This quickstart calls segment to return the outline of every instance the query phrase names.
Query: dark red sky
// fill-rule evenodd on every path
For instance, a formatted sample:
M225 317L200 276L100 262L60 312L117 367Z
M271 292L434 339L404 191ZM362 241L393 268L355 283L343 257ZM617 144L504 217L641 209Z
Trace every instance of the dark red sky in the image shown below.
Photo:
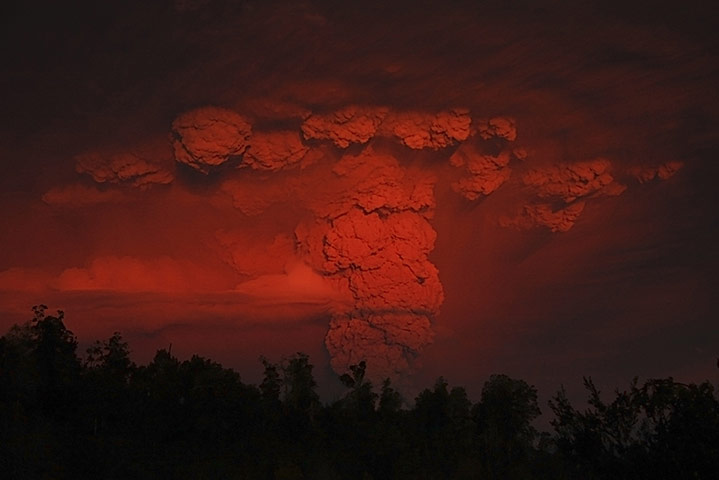
M715 360L719 352L715 271L719 265L717 242L718 65L717 13L711 2L581 2L398 2L248 2L178 0L174 2L16 2L2 18L0 253L0 328L26 320L37 302L65 310L68 325L85 344L121 329L141 362L170 343L179 356L201 353L238 369L248 381L259 379L259 354L274 358L302 350L312 355L321 382L330 382L330 360L346 353L347 343L326 350L325 337L332 315L357 315L362 328L374 314L418 332L416 322L391 316L409 314L432 325L418 336L417 359L403 381L410 391L443 375L475 395L489 373L508 373L537 385L546 396L562 384L579 386L582 375L592 375L600 385L621 386L634 377L669 376L688 381L716 378ZM395 214L381 215L381 234L374 241L389 263L415 262L414 269L437 268L445 301L436 309L430 302L432 277L396 296L374 276L360 293L341 285L357 278L313 261L314 240L298 238L298 225L313 226L330 208L354 210L386 186L385 177L396 183L382 199ZM302 161L274 166L251 164L247 153L240 163L248 168L208 167L208 175L175 160L170 135L177 117L207 105L234 112L251 123L256 150L262 133L290 132L307 153ZM309 134L306 123L349 107L381 116L375 136L346 147ZM396 133L408 122L421 133L423 120L457 108L471 121L471 133L420 148ZM481 137L491 118L511 119L517 139ZM406 229L412 245L436 231L434 248L407 254L394 235ZM409 190L420 184L431 186L427 209L411 206ZM497 158L507 151L505 167L472 159L478 149ZM389 359L392 352L363 337L353 342ZM336 220L320 220L327 233L344 238L346 231ZM482 191L489 176L505 174L497 189ZM463 180L479 189L472 196L458 186ZM371 219L363 213L353 228Z

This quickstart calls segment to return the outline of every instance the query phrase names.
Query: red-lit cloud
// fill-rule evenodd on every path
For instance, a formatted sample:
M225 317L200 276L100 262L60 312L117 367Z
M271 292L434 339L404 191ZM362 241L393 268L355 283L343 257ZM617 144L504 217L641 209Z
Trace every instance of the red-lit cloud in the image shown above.
M458 108L437 113L417 112L396 112L388 118L383 130L397 138L403 144L412 149L440 149L450 146L467 139L470 133L471 118L467 109Z
M172 172L155 163L142 157L134 152L110 153L102 153L95 152L79 155L76 162L76 172L89 174L95 182L104 183L126 184L136 187L146 187L152 184L167 184L172 182L174 177Z
M70 184L72 185L53 187L41 196L44 203L55 206L62 206L74 208L107 203L114 203L121 202L124 197L121 191L113 190L100 190L95 187L90 187L80 184Z
M663 180L667 180L683 167L683 162L677 161L672 161L656 166L637 166L629 168L629 173L635 177L640 183L645 183L655 179L656 178Z
M436 234L427 220L434 208L433 177L425 173L402 168L395 158L386 154L378 154L370 148L358 155L345 155L332 169L334 184L309 205L316 215L314 220L300 224L295 231L301 251L313 267L326 276L340 280L353 299L354 304L346 313L334 316L325 342L332 358L331 363L336 372L344 371L361 357L365 357L373 377L393 376L405 370L409 363L432 338L431 331L425 328L438 313L443 297L437 269L428 260ZM391 334L383 327L393 323L399 330L411 330L420 325L424 326L415 332L422 340L404 344L401 336ZM348 331L359 328L356 334ZM374 333L365 336L362 331Z
M554 208L551 204L542 203L525 205L519 214L513 217L504 216L500 218L499 222L501 226L508 227L515 227L519 229L527 230L537 227L547 227L553 232L567 232L572 228L584 209L586 204L584 201L576 201L565 207Z
M416 371L427 354L438 364L436 374L486 370L495 358L518 362L527 351L568 339L527 360L532 366L563 349L581 358L581 339L602 338L620 352L620 329L601 328L618 317L657 338L653 317L716 317L702 286L710 283L717 262L712 252L715 220L716 80L712 50L695 18L682 27L673 19L691 11L615 9L605 2L535 8L526 2L508 8L430 3L417 8L391 2L369 8L362 2L329 7L322 2L227 3L210 0L157 7L156 16L131 8L109 16L102 35L57 24L53 34L36 36L28 25L12 30L13 43L33 50L6 62L6 121L0 127L4 163L0 239L0 296L14 321L34 303L56 301L82 334L129 329L148 349L180 332L188 346L226 342L227 356L290 353L308 346L330 357L324 370L340 373L364 358L373 379Z
M14 267L0 272L0 291L11 292L25 292L40 293L46 291L50 285L47 276L47 272L40 269L31 269L18 267Z
M464 144L450 158L451 165L465 170L467 174L451 185L455 191L469 200L476 200L482 196L489 195L510 179L512 169L508 167L510 160L510 153L505 151L496 156L482 154L475 150L471 144Z
M255 277L262 274L282 273L286 266L295 255L295 240L290 234L279 234L260 242L257 236L252 236L242 231L234 231L220 230L215 234L223 257L239 274L250 277Z
M343 310L350 301L347 291L342 289L340 283L320 274L305 264L299 261L295 261L286 265L284 274L265 274L238 284L235 291L269 304L310 304L314 303L326 305L331 310Z
M476 127L479 134L483 139L488 140L494 138L503 139L511 142L517 139L517 132L516 123L514 119L503 117L495 117L487 120L482 120L478 121Z
M523 176L523 183L535 189L539 198L557 198L568 204L580 198L592 195L618 195L622 193L625 187L615 182L611 172L611 162L605 158L566 164L554 165L542 168L532 169Z
M535 167L532 156L515 144L522 131L515 120L499 116L473 123L468 109L445 110L438 113L398 111L353 105L321 115L308 114L298 130L254 130L248 117L228 109L207 106L181 114L172 123L174 159L204 174L229 162L236 168L221 170L222 181L212 188L212 200L219 206L226 197L234 209L260 225L279 214L289 229L272 229L260 234L233 222L209 235L211 249L233 272L235 283L194 261L124 256L94 256L85 267L70 266L44 284L59 291L155 292L163 295L234 290L246 303L269 306L314 305L330 319L325 342L332 368L340 374L351 365L366 359L371 378L396 377L412 370L415 360L434 339L434 325L445 297L438 269L429 259L438 235L432 225L438 176L455 178L450 187L469 202L477 202L509 185L521 192L519 213L499 212L498 225L525 230L540 227L559 233L568 231L575 225L589 200L603 196L620 196L626 187L615 180L613 163L606 157L588 161L544 163ZM145 188L152 183L169 183L174 177L159 161L133 153L87 154L77 157L77 173L89 173L96 182ZM50 205L79 207L124 198L114 189L101 191L77 185L52 189L42 197ZM674 163L654 168L628 169L640 181L671 176L680 166ZM3 278L24 288L34 283L35 273L8 269ZM426 166L412 161L413 151L434 151L435 162ZM374 137L397 142L402 150L374 145ZM280 214L277 205L292 205L292 213ZM361 146L358 152L341 151L354 144Z
M249 145L247 141L252 129L246 118L230 110L216 107L204 107L184 113L175 119L172 125L173 145L175 158L179 163L187 165L201 172L206 173L212 168L223 164L232 158L236 158L243 154Z
M379 125L387 114L387 108L369 107L349 106L340 110L324 114L317 114L309 116L302 125L302 131L305 138L309 139L330 140L338 147L345 148L354 143L365 144L374 136Z
M252 136L249 149L243 159L242 165L250 167L254 169L275 171L287 167L297 165L305 156L310 149L302 143L298 132L288 131L278 131L276 132L255 132Z
M166 257L147 259L108 256L94 258L88 266L67 268L55 275L45 270L37 269L13 268L0 272L0 285L3 290L20 291L42 291L47 289L65 292L76 291L100 291L132 293L144 292L149 293L183 293L216 291L222 288L222 283L212 271L199 265Z
M146 260L129 257L99 257L94 259L88 267L74 267L66 269L59 275L56 285L59 290L67 291L90 290L104 290L116 292L170 292L175 293L217 290L219 286L217 281L213 281L215 277L211 271L204 271L200 266L166 257Z

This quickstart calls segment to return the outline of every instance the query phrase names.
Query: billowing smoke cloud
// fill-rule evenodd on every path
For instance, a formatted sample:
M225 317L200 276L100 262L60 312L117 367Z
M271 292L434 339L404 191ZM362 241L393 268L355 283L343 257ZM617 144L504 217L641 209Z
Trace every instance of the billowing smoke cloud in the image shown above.
M504 226L528 229L538 226L547 227L553 232L567 232L572 228L586 207L585 199L603 196L617 196L624 192L626 187L615 180L611 173L612 165L608 159L600 158L594 160L565 164L550 165L542 168L533 168L523 175L522 182L533 190L534 200L523 206L519 212L513 215L505 215L500 218L500 224Z
M452 184L453 190L469 200L474 201L495 191L511 178L512 169L508 166L511 160L524 160L527 156L523 149L511 149L509 144L516 139L517 133L514 120L502 117L495 117L488 120L482 120L478 121L474 132L475 138L468 142L461 145L450 158L449 162L452 166L460 169L465 174Z
M671 161L657 166L631 167L628 172L635 177L640 183L645 183L658 178L662 180L666 180L673 176L678 171L682 168L684 162L675 161Z
M229 263L240 273L251 277L236 287L239 292L274 302L323 301L332 303L329 329L325 341L333 369L340 374L353 364L366 359L372 378L394 377L412 370L413 361L434 338L433 325L445 297L437 268L428 260L437 235L430 222L436 206L434 191L437 180L433 170L398 160L390 149L375 148L373 138L391 139L408 148L403 158L413 150L437 151L459 175L451 187L469 201L478 201L513 181L526 195L519 214L499 216L500 225L524 229L543 227L555 232L570 231L591 198L620 195L626 188L615 180L609 159L535 165L525 149L515 145L519 133L514 119L496 116L473 125L468 109L447 110L438 113L394 111L384 107L351 105L332 112L306 115L300 129L305 141L328 142L338 150L316 149L312 163L302 162L311 149L294 131L254 132L245 117L223 111L222 115L242 125L234 142L230 132L209 132L220 127L210 120L202 127L209 139L222 138L214 160L202 161L205 166L222 164L234 156L238 166L274 173L303 163L303 171L258 183L253 177L233 175L220 188L231 196L234 207L249 216L262 215L275 204L296 203L312 214L295 226L293 239L281 234L262 247L245 245L226 232L217 233L219 241L229 253ZM174 124L176 131L180 120L206 111L202 109L182 115ZM342 152L352 144L361 146L359 153ZM187 163L184 146L176 157L178 162ZM461 143L452 154L438 151ZM316 168L304 169L318 161Z
M480 385L489 373L500 371L531 381L543 378L545 393L582 376L613 372L620 383L634 375L671 375L705 361L711 347L716 305L710 286L715 271L717 106L716 36L707 1L682 9L660 1L647 10L627 2L546 2L540 9L530 2L422 2L422 8L408 8L409 2L288 2L177 1L121 9L118 2L67 2L57 11L76 19L102 16L102 29L50 15L37 36L37 8L13 8L3 31L14 48L1 77L6 93L0 135L3 161L0 242L0 327L28 319L28 307L39 302L63 309L81 342L123 331L141 361L173 341L173 353L207 355L252 376L260 354L275 358L300 350L310 353L320 375L338 371L365 358L373 378L418 371L417 384L446 374L454 384Z
M582 197L593 195L618 195L622 193L625 187L616 182L611 174L611 161L601 158L593 160L577 162L570 164L553 165L542 168L532 169L522 177L524 184L534 188L540 198L558 198L568 204Z
M310 149L303 144L298 133L293 131L277 131L275 132L255 132L250 141L250 146L247 152L244 156L242 166L248 166L254 169L274 171L290 166L297 165L305 156Z
M325 340L334 370L342 373L353 363L366 360L373 378L392 377L408 371L414 359L433 338L431 326L444 298L437 268L427 259L437 235L429 222L435 206L434 189L436 179L431 172L404 166L392 155L367 147L357 154L341 154L338 161L331 152L314 156L323 163L316 169L262 185L246 176L238 176L223 183L221 189L230 195L234 206L247 215L261 215L275 203L298 202L312 215L294 228L295 244L292 253L287 237L277 236L261 253L226 232L218 232L217 238L229 253L229 262L238 272L253 277L237 286L237 291L268 301L298 301L303 294L318 301L322 296L333 305L329 331ZM308 116L300 128L305 139L330 142L339 148L368 143L378 132L413 149L437 149L449 146L469 137L471 120L465 109L437 113L392 113L386 108L349 106L335 112ZM201 150L185 143L186 134L182 135L182 149L176 134L175 147L177 162L188 163L204 173L210 165L220 165L233 156L237 158L237 166L249 166L254 170L277 171L299 164L310 149L294 132L253 132L249 124L243 124L241 142L233 142L227 131L213 132L218 122L204 121L202 131L207 138L222 138L221 148L202 147L203 152L214 151L199 169L196 162L207 155L193 154L194 162L188 162L186 152ZM187 132L188 118L209 114L204 108L179 116L172 125L176 132L181 124ZM300 258L303 263L283 273L276 272L282 263L292 262L292 258ZM321 171L327 171L326 181L306 180ZM223 111L222 115L239 123L238 117ZM224 148L241 143L249 148ZM220 116L214 108L209 117Z
M567 232L572 228L583 211L586 204L584 201L576 201L568 206L559 208L555 210L551 204L544 204L542 203L525 205L520 213L513 217L504 216L499 218L500 225L507 227L515 227L522 230L527 230L538 226L547 227L553 232Z
M424 173L414 174L402 168L396 159L368 149L358 155L345 155L332 170L343 187L334 203L313 205L318 219L297 227L296 234L302 250L313 267L327 276L342 279L354 299L354 307L349 311L333 317L325 343L330 353L332 367L339 372L364 359L373 378L392 377L406 371L412 360L432 339L431 322L439 311L443 298L443 292L436 267L427 258L433 248L436 234L428 219L434 209L433 180Z
M510 154L505 151L496 156L481 154L470 144L465 144L460 147L450 159L450 164L455 167L464 168L467 175L454 182L452 186L455 191L469 200L477 200L482 195L486 196L495 191L511 177L511 170L508 166L510 159Z
M432 339L434 335L429 318L425 316L407 313L387 313L379 315L333 317L330 325L330 329L326 337L326 346L332 354L331 364L336 371L340 371L362 360L366 361L369 369L368 373L372 379L380 379L384 377L395 377L412 370L411 362L415 357Z
M175 157L178 162L189 166L203 173L208 173L211 168L220 166L232 159L241 156L249 146L247 141L251 133L251 126L246 118L233 111L217 107L204 107L187 112L176 118L172 124L173 146Z
M526 230L544 226L553 232L567 232L572 228L584 210L587 199L605 196L617 196L622 194L627 187L614 179L612 162L605 158L569 163L551 163L536 167L531 166L532 162L524 148L515 148L513 144L518 136L517 126L513 118L495 117L488 120L478 121L475 138L459 147L449 160L451 165L461 170L465 174L452 184L453 189L468 200L475 201L491 194L510 181L521 188L525 193L522 204L516 212L500 214L499 225ZM672 168L664 166L656 169L637 170L634 174L637 178L652 178L661 169L666 179ZM511 163L518 164L521 175L513 177Z
M468 109L455 109L434 113L412 111L396 112L384 107L364 107L355 105L322 115L311 115L302 125L303 135L308 139L330 140L339 148L346 148L351 144L365 144L376 135L395 139L411 149L441 149L465 140L469 137L471 121Z
M669 177L682 166L677 162L618 170L608 158L570 162L537 161L521 142L521 130L514 119L505 117L472 120L469 110L460 108L438 112L396 111L386 107L353 105L316 114L282 104L275 107L264 102L246 115L220 107L203 107L179 115L172 124L171 142L175 161L201 173L218 172L223 178L213 187L212 204L229 203L239 216L225 227L208 233L210 246L233 272L237 282L230 291L257 305L311 305L330 319L324 343L333 369L343 374L349 366L365 359L371 379L395 378L413 370L417 358L435 337L434 325L445 297L438 269L429 259L438 235L431 223L436 209L435 189L439 181L448 181L451 188L468 202L477 202L505 188L513 189L520 204L517 212L499 211L497 217L500 226L522 229L545 228L553 232L568 232L593 198L620 195L626 187L615 178L633 176L640 182ZM51 284L59 290L92 290L154 292L226 291L226 281L190 263L164 258L145 260L127 256L98 256L85 267L67 267ZM128 152L78 155L75 170L109 186L145 189L149 184L173 182L172 170L162 159L131 148ZM43 198L50 205L78 207L92 203L121 201L119 190L88 191L86 186L50 189ZM259 128L252 124L255 117L269 119L271 125L285 125L282 129ZM242 222L264 223L266 231L248 230ZM294 212L281 214L283 227L272 227L272 218L281 211ZM5 276L27 283L27 278L9 271ZM413 161L418 154L434 163Z
M503 139L512 142L517 139L517 132L516 123L514 119L503 117L496 117L483 121L477 121L477 131L481 137L486 140L494 138Z
M134 152L106 153L93 152L78 156L76 160L76 172L89 174L95 182L102 183L126 184L136 187L146 187L152 184L167 184L173 181L173 173L162 166L149 160Z
M471 121L469 110L458 108L433 114L424 112L403 112L395 113L387 119L387 123L383 127L383 131L390 133L411 149L441 149L465 140L469 137Z
M338 147L345 148L354 143L365 144L374 136L379 125L387 114L387 108L371 107L349 106L339 110L325 114L312 115L305 120L301 128L306 139L330 140Z

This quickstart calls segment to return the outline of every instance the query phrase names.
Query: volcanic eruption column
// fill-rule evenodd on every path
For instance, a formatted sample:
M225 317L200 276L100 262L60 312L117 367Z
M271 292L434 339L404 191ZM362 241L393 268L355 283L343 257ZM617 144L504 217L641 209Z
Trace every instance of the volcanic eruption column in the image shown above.
M366 146L357 154L345 153L331 169L335 180L321 186L313 185L311 195L307 188L294 192L315 215L314 221L300 223L295 230L298 252L312 268L350 294L354 303L349 307L335 309L325 341L334 370L341 373L351 364L366 360L373 378L393 377L410 369L412 360L433 338L432 324L444 297L437 269L428 259L437 235L429 222L435 206L433 176L425 171L403 167L395 157ZM173 146L176 160L204 173L228 162L258 170L279 170L295 166L308 151L293 132L252 133L250 124L243 116L225 109L208 107L187 112L173 122ZM437 114L415 113L391 113L385 108L351 106L329 114L308 116L301 127L305 140L332 141L340 150L355 144L367 144L376 134L395 138L411 149L442 148L469 137L471 121L467 111L453 110Z
M367 362L369 375L375 380L411 372L413 360L433 338L432 324L445 297L436 268L428 259L437 235L430 222L435 206L435 177L428 169L402 163L390 153L375 147L370 141L376 137L398 142L411 150L439 150L463 142L448 159L455 172L454 190L471 202L490 194L511 178L513 161L523 162L528 157L524 150L511 147L517 135L514 120L499 117L472 122L467 109L454 109L437 113L417 112L395 112L383 107L351 106L325 114L304 114L300 134L296 131L254 131L250 121L234 111L215 107L200 108L181 115L172 123L174 160L205 174L220 167L229 172L239 167L268 172L294 169L296 182L287 182L283 192L261 200L238 190L234 194L235 205L248 215L257 214L274 201L300 202L315 218L301 221L295 229L295 255L351 299L350 304L334 307L325 341L333 369L340 374L363 359ZM518 178L529 198L518 213L499 217L500 225L522 229L544 227L559 233L571 229L590 197L620 195L626 187L614 179L611 162L603 158L566 164L550 164L527 170ZM320 182L311 179L313 162L331 169L331 180ZM630 172L641 182L654 178L650 171ZM675 171L682 165L677 163L659 168L659 174ZM321 146L335 149L330 156Z

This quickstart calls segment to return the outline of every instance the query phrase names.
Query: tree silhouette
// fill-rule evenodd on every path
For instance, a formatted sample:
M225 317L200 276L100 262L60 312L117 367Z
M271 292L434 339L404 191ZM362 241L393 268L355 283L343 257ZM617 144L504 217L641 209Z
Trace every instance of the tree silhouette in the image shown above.
M317 385L312 374L313 366L309 361L309 357L303 353L298 353L293 356L285 360L282 366L282 383L283 401L286 407L298 413L303 413L308 415L312 415L314 410L319 404L319 397L316 392Z
M616 391L614 401L606 404L591 379L585 378L584 383L588 393L589 408L580 412L571 405L562 388L549 404L556 416L552 423L557 433L557 444L562 454L567 457L570 475L580 471L588 478L711 478L719 468L719 403L714 394L714 388L707 382L697 385L687 385L675 382L671 378L647 380L640 388L635 378L628 390Z
M99 431L109 428L123 428L127 423L129 400L128 383L136 368L135 364L130 360L130 353L128 343L124 342L120 333L116 332L107 340L102 342L97 341L87 349L87 354L84 362L85 394L84 410L88 413L91 418L93 435L97 435Z
M416 432L415 453L418 463L421 459L425 472L415 472L425 478L450 478L455 474L460 458L468 454L471 444L472 427L470 413L471 403L468 399L465 390L461 387L455 387L448 391L448 384L441 376L436 382L432 390L426 389L420 393L415 402L415 406L411 418Z
M341 376L340 380L349 390L344 399L343 405L347 410L360 419L366 420L371 418L375 413L375 406L378 396L373 390L372 382L365 380L366 366L366 362L362 360L359 364L350 366L351 375L346 373Z
M47 305L37 305L32 308L34 318L22 325L13 327L7 335L3 337L0 362L2 366L0 394L4 437L0 464L5 464L5 471L27 478L60 475L67 465L77 465L81 460L81 449L71 450L64 444L51 442L57 431L72 436L80 424L77 420L81 395L81 364L76 355L77 341L72 332L65 327L63 312L58 310L55 316L46 316ZM46 457L33 456L32 451L46 451Z
M243 384L238 373L197 354L186 360L177 359L169 350L158 350L151 363L140 367L131 362L129 346L118 332L90 347L83 362L76 357L77 340L65 326L63 312L46 316L47 306L35 306L33 320L12 328L0 340L0 466L4 478L210 478L475 479L577 479L711 479L719 469L719 402L711 383L681 384L670 378L639 382L605 400L590 378L585 380L589 408L576 409L561 389L550 402L554 432L539 435L532 422L539 414L536 389L524 381L493 374L483 386L480 401L473 405L463 387L451 386L441 377L417 396L413 405L405 403L387 379L377 392L366 378L366 364L361 361L338 379L347 389L342 397L326 405L320 402L309 356L298 353L275 364L261 357L265 375L259 386Z
M394 416L400 409L403 402L402 397L399 392L392 388L390 379L388 378L383 381L380 393L378 411L383 418Z
M486 478L525 478L529 476L528 466L537 432L531 422L541 414L538 406L536 389L522 380L516 380L504 375L492 375L482 389L481 400L473 409L472 414L477 426L479 454L482 459L483 470Z
M73 333L66 328L64 322L64 312L57 310L57 316L46 316L44 311L48 308L44 305L33 306L34 317L31 323L30 332L34 348L32 352L38 373L39 382L38 386L41 403L41 407L46 415L67 415L67 410L75 407L75 397L80 371L80 361L76 355L77 341Z

